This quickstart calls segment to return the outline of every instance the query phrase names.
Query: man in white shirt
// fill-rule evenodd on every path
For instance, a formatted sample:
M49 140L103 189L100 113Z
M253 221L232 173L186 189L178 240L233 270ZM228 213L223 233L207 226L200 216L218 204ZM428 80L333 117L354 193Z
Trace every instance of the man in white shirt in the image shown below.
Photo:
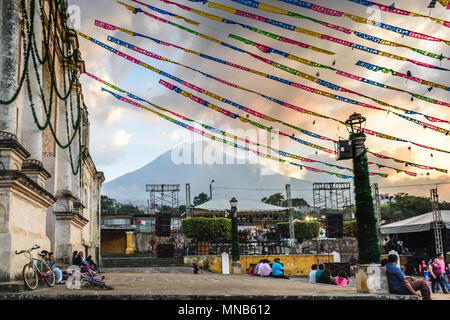
M316 264L313 264L311 268L312 269L309 274L309 281L310 283L314 283L316 282L316 278L317 266Z

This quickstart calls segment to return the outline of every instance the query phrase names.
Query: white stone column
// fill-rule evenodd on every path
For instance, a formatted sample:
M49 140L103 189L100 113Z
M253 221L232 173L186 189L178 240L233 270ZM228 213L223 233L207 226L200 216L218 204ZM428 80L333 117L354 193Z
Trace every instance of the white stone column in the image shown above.
M30 158L42 162L42 151L43 135L42 131L38 129L34 119L30 101L24 84L24 90L22 114L22 124L19 129L22 131L21 140L23 145L31 154ZM31 95L37 120L41 126L43 125L45 120L43 107L43 103L36 74L39 76L41 88L43 85L44 80L43 77L42 66L37 62L38 69L34 70L33 62L30 55L28 66L31 89ZM41 56L43 55L42 44L43 33L42 24L40 18L39 6L36 6L33 24L37 47L36 49ZM49 92L45 92L44 88L44 95L49 97Z
M62 149L58 145L56 154L57 160L57 191L66 190L72 191L72 170L70 160L69 148ZM70 129L70 110L65 109L70 107L68 104L66 108L64 101L60 99L58 102L57 125L57 136L59 140L63 145L67 144L72 132ZM60 92L64 91L63 88L62 75L61 68L54 68L59 70L59 72L55 72L55 75L59 75L58 83ZM67 134L67 125L69 125L69 134ZM67 112L68 119L66 122L66 113ZM57 63L57 65L62 66L61 64Z
M1 1L0 6L1 23L0 36L0 89L0 100L6 100L11 98L17 88L18 73L19 67L18 63L19 29L19 1ZM16 134L17 122L16 103L12 103L7 105L0 105L0 131L5 131L11 133Z

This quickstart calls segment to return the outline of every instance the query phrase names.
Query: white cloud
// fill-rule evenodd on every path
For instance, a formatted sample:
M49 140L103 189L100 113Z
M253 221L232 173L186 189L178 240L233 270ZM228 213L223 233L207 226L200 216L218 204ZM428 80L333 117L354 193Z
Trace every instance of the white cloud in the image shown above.
M113 141L113 146L118 149L121 149L128 145L131 139L135 134L131 133L128 133L123 130L119 130L114 134Z

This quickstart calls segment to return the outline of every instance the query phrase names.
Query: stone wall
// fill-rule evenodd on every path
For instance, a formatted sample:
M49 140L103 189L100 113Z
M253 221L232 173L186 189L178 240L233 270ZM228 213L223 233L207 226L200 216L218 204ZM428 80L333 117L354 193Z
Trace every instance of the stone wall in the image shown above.
M151 246L152 234L150 233L136 233L134 234L135 240L135 252L140 253L152 253L152 244Z
M31 248L36 244L40 246L41 250L50 248L50 241L45 233L45 218L47 206L33 199L33 191L29 189L29 195L0 185L0 204L5 212L5 219L3 228L0 229L0 281L8 281L21 278L23 266L28 262L24 255L16 255L14 251L18 251Z
M309 248L311 251L311 253L330 253L334 251L338 252L340 254L341 262L349 262L352 255L356 258L358 257L358 249L357 242L356 238L345 237L338 239L322 239L318 240L314 239L304 241L301 245L302 249Z

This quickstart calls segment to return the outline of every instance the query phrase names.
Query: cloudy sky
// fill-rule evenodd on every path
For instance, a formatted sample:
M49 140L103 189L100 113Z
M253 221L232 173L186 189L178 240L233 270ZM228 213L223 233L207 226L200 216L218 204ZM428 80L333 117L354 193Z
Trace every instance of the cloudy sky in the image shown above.
M450 150L450 137L419 126L386 112L368 109L320 96L189 54L175 48L159 45L152 41L117 31L110 31L93 26L96 19L190 49L242 65L308 86L381 107L373 101L347 93L337 92L281 70L253 58L152 19L142 14L135 15L113 0L70 0L71 9L79 12L80 31L151 65L228 99L294 125L334 139L348 137L346 129L335 122L286 109L259 96L226 86L187 69L155 60L110 42L106 38L110 35L165 57L292 104L345 121L351 113L358 112L367 118L366 128L444 150ZM437 88L427 91L428 87L380 72L374 72L354 65L360 60L405 73L409 71L416 77L450 86L449 72L425 68L406 62L375 55L236 15L184 0L173 1L336 53L328 55L271 39L238 26L213 21L157 0L142 0L147 4L199 22L199 27L179 19L157 13L128 0L122 0L127 4L277 62L314 76L319 71L319 78L388 103L442 119L450 120L448 108L416 99L412 102L409 94L376 87L337 75L334 71L310 67L274 54L263 53L256 48L226 37L231 33L300 57L330 66L335 60L335 67L340 70L425 96L448 102L449 93ZM184 141L192 141L193 137L191 133L152 114L119 101L100 90L101 84L83 74L81 79L86 104L90 113L92 155L98 169L105 173L107 181L141 167ZM193 93L193 91L164 77L132 63L80 37L79 40L87 71L122 88L161 106L225 131L256 129L204 107L158 84L160 78ZM344 0L311 0L312 3L440 38L450 39L448 28L424 18L402 16L375 10ZM446 56L450 56L449 46L443 43L414 39L364 24L356 23L346 17L333 17L277 1L261 0L260 2L388 40ZM296 26L430 64L450 68L450 62L436 60L406 49L381 45L304 20L261 11L241 5L229 0L216 0L217 3L295 25ZM366 145L371 151L421 164L450 169L450 154L425 149L409 144L368 136ZM420 185L413 187L386 188L379 191L390 193L400 191L427 196L432 185L421 184L450 182L450 175L409 167L405 168L418 173L418 177L411 177L393 170L371 166L371 171L389 174L389 178L374 177L370 179L383 187L411 185ZM306 157L351 167L349 161L337 162L334 157L283 137L279 143L282 150ZM332 149L334 144L309 137L286 127L251 116L251 119L316 144ZM394 5L398 8L428 15L428 1L397 0ZM281 166L274 169L292 177L313 179L324 174L301 171L294 167ZM243 116L247 114L207 96L198 95L208 101ZM448 11L437 4L430 14L434 17L448 20ZM440 199L450 201L450 184L441 184L439 188ZM405 165L369 156L369 160L402 169ZM344 174L352 173L317 164L310 166ZM416 120L426 120L421 115L415 115ZM393 1L378 0L389 6ZM449 129L450 125L440 123L440 127Z

